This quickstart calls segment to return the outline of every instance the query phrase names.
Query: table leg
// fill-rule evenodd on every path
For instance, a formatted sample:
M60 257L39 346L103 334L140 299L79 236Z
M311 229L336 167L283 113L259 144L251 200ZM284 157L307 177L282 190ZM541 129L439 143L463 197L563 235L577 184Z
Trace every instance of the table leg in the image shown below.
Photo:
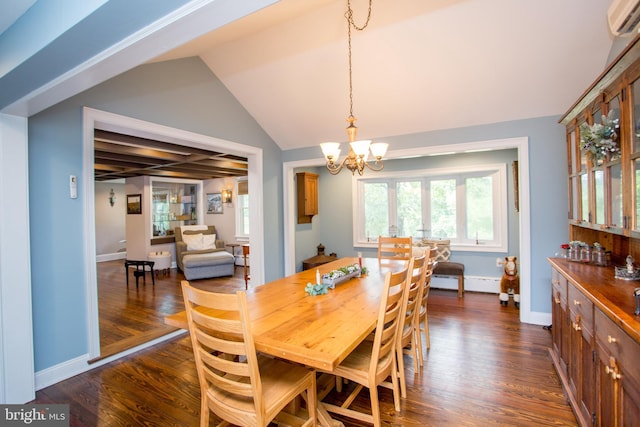
M247 262L247 254L248 256L250 250L248 245L243 245L244 268L245 289L248 289L248 282L250 278L248 271Z
M322 403L323 402L318 402L317 407L317 414L318 420L321 426L334 427L344 427L344 424L340 421L333 419L328 412Z
M317 416L320 425L331 427L344 427L343 423L337 420L333 419L327 410L322 401L331 390L335 387L336 379L333 375L325 374L320 374L317 378L316 382L317 394Z

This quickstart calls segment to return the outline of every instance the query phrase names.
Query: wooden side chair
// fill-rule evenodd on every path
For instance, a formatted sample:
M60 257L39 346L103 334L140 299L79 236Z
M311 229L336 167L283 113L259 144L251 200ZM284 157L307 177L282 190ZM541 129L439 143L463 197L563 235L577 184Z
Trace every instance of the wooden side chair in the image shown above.
M349 356L332 371L324 371L330 374L355 382L357 385L341 406L323 402L326 409L331 412L372 424L376 427L381 425L380 409L377 389L377 385L385 385L387 379L391 377L395 409L400 412L400 394L397 371L396 351L396 344L398 336L398 326L401 320L403 307L402 305L413 262L411 258L408 267L394 273L390 272L386 274L376 326L374 340L365 340L351 352ZM364 386L369 389L372 414L368 414L348 408Z
M432 248L429 253L426 261L425 276L418 315L414 319L415 324L414 331L415 331L416 347L418 351L418 358L421 367L424 363L423 349L422 332L423 330L425 334L426 349L430 349L430 341L427 306L430 289L430 285L434 270L438 262L437 260L437 252Z
M378 260L381 265L387 260L409 260L412 255L412 237L388 237L378 236Z
M435 248L436 254L436 259L438 262L433 271L433 275L438 276L452 276L457 278L458 282L458 297L462 298L464 294L464 264L462 263L450 261L451 252L450 245L450 240L433 240L425 239L423 242Z
M403 313L399 325L399 335L397 341L396 349L398 366L398 374L400 382L401 396L405 399L407 395L405 373L404 368L404 354L408 354L413 360L414 371L417 373L421 364L419 361L418 343L415 331L416 321L421 308L421 302L426 274L427 259L424 253L423 255L413 258L413 268L410 272L411 276L407 283L408 288L405 293Z
M209 426L210 411L223 420L223 424L230 423L243 426L267 426L274 419L286 425L316 426L316 374L314 370L298 365L257 354L252 336L245 292L241 290L235 294L223 294L208 292L191 287L187 281L181 281L189 328L201 391L201 427ZM300 394L306 402L307 412L305 421L300 414L287 414L282 409L299 406L295 404L290 405Z

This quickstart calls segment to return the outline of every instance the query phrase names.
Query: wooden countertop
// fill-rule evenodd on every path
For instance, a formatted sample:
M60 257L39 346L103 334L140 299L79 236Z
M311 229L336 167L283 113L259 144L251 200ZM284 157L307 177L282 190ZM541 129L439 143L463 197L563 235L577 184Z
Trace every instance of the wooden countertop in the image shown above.
M636 287L640 287L640 281L630 281L615 278L615 267L602 267L570 261L564 258L547 258L551 265L570 282L581 291L606 315L632 337L635 341L640 342L640 316L635 316L635 299L632 293Z

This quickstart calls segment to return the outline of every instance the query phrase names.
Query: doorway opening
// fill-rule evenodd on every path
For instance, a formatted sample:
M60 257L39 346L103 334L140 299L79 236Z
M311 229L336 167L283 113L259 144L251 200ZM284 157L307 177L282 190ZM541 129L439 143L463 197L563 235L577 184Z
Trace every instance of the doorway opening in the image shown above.
M89 108L84 108L83 127L83 180L87 183L93 183L95 174L94 165L94 133L96 129L155 140L166 141L185 146L205 150L222 151L247 158L248 163L249 201L249 221L254 236L264 236L264 227L262 218L258 213L262 211L263 165L262 149L169 127L128 117ZM89 353L89 360L100 360L104 363L172 337L175 333L158 337L150 337L150 341L108 358L101 357L98 289L96 257L95 191L93 185L83 185L84 217L85 251L87 310ZM252 259L252 279L257 283L264 283L264 246L263 239L253 239L251 243ZM124 266L122 272L124 277Z

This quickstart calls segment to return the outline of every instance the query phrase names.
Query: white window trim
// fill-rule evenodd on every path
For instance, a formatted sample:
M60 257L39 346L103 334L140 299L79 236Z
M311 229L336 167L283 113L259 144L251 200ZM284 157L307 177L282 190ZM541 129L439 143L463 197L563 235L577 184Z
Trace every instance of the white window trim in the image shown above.
M380 172L374 178L362 176L355 177L352 181L353 218L353 247L368 248L377 248L377 241L366 241L366 235L361 238L359 229L360 219L363 215L362 208L364 204L363 195L359 190L360 182L365 181L373 182L379 180L421 178L437 176L449 176L479 172L495 171L494 189L497 193L494 199L495 219L495 231L499 236L495 239L498 244L472 244L455 242L451 243L451 250L474 252L508 252L508 206L507 166L504 162L474 166L466 166L447 168L435 168L406 171ZM429 209L426 205L423 210Z

